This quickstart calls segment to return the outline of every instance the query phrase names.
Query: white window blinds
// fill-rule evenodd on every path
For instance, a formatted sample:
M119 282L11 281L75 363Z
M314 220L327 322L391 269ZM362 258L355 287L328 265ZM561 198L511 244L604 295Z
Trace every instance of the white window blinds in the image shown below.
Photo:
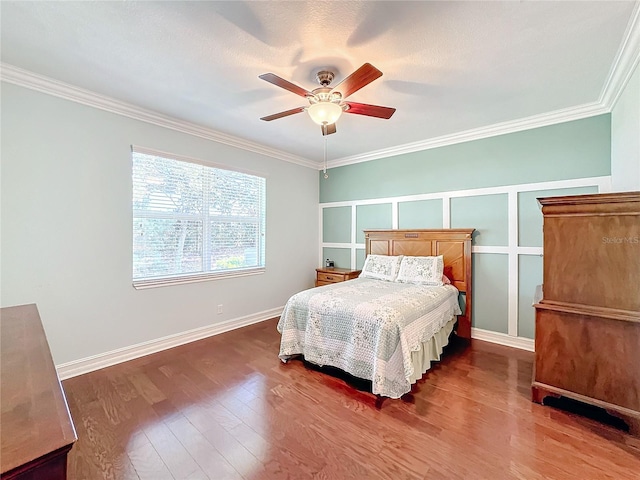
M133 283L137 288L175 283L180 283L227 275L258 273L265 269L265 224L266 210L265 201L266 179L255 175L203 165L191 160L172 158L167 154L159 155L133 146L132 153L133 214Z

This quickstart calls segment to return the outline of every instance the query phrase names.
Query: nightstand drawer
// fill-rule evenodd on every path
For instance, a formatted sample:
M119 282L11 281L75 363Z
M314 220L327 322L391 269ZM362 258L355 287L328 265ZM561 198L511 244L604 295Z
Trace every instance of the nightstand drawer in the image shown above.
M325 282L330 283L341 282L345 280L346 276L342 274L336 273L330 273L318 272L317 275L317 281L320 282Z
M316 269L316 280L315 285L316 287L350 280L358 277L361 271L359 270L354 270L339 268L330 268L320 268Z

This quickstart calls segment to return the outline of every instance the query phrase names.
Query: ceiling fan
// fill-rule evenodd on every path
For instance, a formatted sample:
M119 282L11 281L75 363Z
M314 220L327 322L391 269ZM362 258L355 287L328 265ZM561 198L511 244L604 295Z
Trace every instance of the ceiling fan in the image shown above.
M321 86L311 91L307 90L284 79L272 73L267 73L259 76L259 78L308 99L309 106L300 107L263 117L260 120L270 121L306 111L314 122L321 126L323 135L328 135L336 132L336 122L343 112L388 119L392 116L396 109L388 107L345 101L347 97L382 76L382 72L367 62L333 88L329 86L335 77L334 72L323 70L317 73L316 77Z

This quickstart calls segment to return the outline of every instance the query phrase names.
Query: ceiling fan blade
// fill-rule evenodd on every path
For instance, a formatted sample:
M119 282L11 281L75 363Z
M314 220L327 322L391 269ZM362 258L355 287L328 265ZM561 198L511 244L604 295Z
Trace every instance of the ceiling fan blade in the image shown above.
M274 120L305 111L305 107L299 107L297 108L281 112L267 116L261 118L261 120L267 121L271 121Z
M340 92L343 99L349 96L360 89L382 76L382 72L372 65L368 63L366 63L359 68L331 90L331 93Z
M395 108L352 102L343 102L349 107L344 111L347 113L363 115L386 119L388 119L393 115L396 110Z
M259 78L289 91L303 97L314 96L313 93L308 91L303 88L288 81L272 73L267 73L265 74L259 75Z
M325 136L331 134L336 133L336 124L334 123L332 124L325 124L321 125L322 132L323 136Z

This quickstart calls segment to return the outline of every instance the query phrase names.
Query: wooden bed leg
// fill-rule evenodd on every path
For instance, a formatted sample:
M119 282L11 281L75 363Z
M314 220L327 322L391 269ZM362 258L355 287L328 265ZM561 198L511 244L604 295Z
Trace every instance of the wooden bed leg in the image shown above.
M408 393L404 394L401 398L401 399L404 403L415 404L415 398L413 394L414 393Z
M379 410L381 409L383 402L387 398L379 395L376 395L375 406L376 409Z

